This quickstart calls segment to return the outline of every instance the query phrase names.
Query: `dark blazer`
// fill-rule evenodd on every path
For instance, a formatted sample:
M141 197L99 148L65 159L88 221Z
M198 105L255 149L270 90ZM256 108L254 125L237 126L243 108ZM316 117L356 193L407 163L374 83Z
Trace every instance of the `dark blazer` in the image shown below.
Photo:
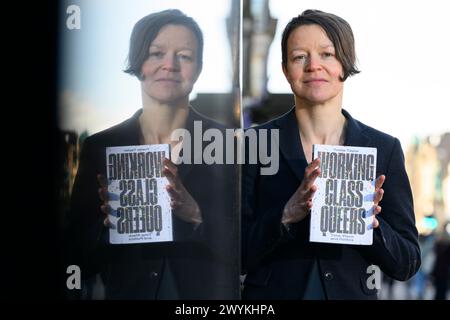
M203 222L195 231L192 225L173 216L175 243L132 244L114 245L109 244L109 231L103 224L104 215L100 211L101 202L98 195L99 185L95 176L100 172L106 176L105 147L110 146L138 145L140 136L139 117L143 110L139 110L133 117L113 127L89 137L84 141L77 175L73 188L66 240L68 264L80 265L83 277L87 279L100 272L105 285L106 299L156 299L161 297L161 289L165 292L162 296L166 298L195 299L239 299L239 221L236 200L237 172L235 166L195 164L179 164L178 172L185 187L197 202L202 213ZM194 121L201 121L203 131L212 128L223 129L220 125L198 114L191 109L188 117L186 129L190 132L193 140ZM171 274L171 289L161 288L161 280L169 271Z
M381 225L374 230L373 246L363 246L314 243L309 242L309 230L310 216L298 223L292 224L288 230L280 223L284 206L301 183L307 163L302 147L294 108L283 116L258 127L255 129L279 129L279 145L280 155L278 172L274 175L260 175L260 165L246 164L243 169L242 202L242 249L244 270L247 274L244 285L243 299L300 299L304 297L305 287L315 261L317 263L320 279L327 299L376 299L376 289L369 289L365 282L372 273L367 273L367 267L372 264L378 265L385 274L397 280L406 280L413 276L420 266L420 255L417 230L415 224L412 195L404 164L404 158L400 143L397 139L367 126L352 118L348 112L341 110L347 120L345 145L377 148L377 176L385 174L384 197L380 204L382 211L377 217ZM272 152L278 152L273 145Z

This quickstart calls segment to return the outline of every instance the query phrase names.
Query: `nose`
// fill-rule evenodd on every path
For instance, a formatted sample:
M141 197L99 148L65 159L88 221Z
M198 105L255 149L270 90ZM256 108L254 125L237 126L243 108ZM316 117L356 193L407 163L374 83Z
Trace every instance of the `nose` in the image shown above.
M322 69L321 68L320 58L316 55L310 55L307 61L306 67L307 71L312 72L318 70Z
M166 54L163 60L163 64L162 68L165 70L173 72L179 70L179 62L175 54Z

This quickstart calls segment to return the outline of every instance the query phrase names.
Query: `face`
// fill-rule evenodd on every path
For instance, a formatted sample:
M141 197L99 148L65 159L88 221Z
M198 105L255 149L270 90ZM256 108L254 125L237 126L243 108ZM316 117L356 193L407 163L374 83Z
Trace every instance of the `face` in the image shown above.
M142 88L144 92L149 98L158 102L170 104L182 102L187 102L192 88L200 73L199 63L197 57L198 44L194 33L188 28L181 25L169 25L163 27L158 34L149 47L149 56L142 66L141 73L143 77L142 84Z
M287 62L285 67L283 64L283 71L297 99L299 99L310 104L323 104L332 100L337 97L341 97L343 89L343 82L338 78L343 75L343 69L341 64L337 59L335 55L335 48L323 29L317 25L303 25L293 30L289 36L287 43Z

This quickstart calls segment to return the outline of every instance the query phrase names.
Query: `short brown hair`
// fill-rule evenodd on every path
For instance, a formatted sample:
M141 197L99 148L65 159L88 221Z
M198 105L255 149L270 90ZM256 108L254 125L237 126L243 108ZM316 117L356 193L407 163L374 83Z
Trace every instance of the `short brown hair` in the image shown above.
M186 15L178 9L170 9L150 14L144 17L137 22L134 27L130 39L130 44L128 58L128 64L124 72L134 75L141 80L141 69L143 64L149 56L149 47L160 31L163 27L169 24L185 26L193 32L197 40L198 46L197 54L198 70L201 70L203 51L203 36L200 28L193 18Z
M302 14L292 19L286 26L283 32L282 39L282 63L285 68L287 67L287 44L289 36L294 29L303 25L309 25L316 24L323 28L336 50L336 58L342 64L344 75L340 78L342 82L348 77L360 72L356 67L356 57L353 32L347 21L336 15L318 10L305 10Z

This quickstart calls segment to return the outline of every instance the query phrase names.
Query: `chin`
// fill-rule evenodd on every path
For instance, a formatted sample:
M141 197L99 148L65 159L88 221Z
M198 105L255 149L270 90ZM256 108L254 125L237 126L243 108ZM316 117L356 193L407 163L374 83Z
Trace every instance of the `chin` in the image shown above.
M164 104L173 105L178 104L179 102L184 100L184 97L175 97L171 96L173 97L155 97L155 101L156 100L160 103Z
M307 96L302 96L304 97L300 97L300 99L306 101L310 104L323 104L332 99L329 98L327 97L321 97L313 96L315 97Z
M331 100L332 99L314 99L310 101L313 103L316 104L324 104Z
M298 96L300 97L300 99L307 101L312 104L323 104L327 102L332 100L337 97L337 94L317 93L309 93L311 94L302 95Z

